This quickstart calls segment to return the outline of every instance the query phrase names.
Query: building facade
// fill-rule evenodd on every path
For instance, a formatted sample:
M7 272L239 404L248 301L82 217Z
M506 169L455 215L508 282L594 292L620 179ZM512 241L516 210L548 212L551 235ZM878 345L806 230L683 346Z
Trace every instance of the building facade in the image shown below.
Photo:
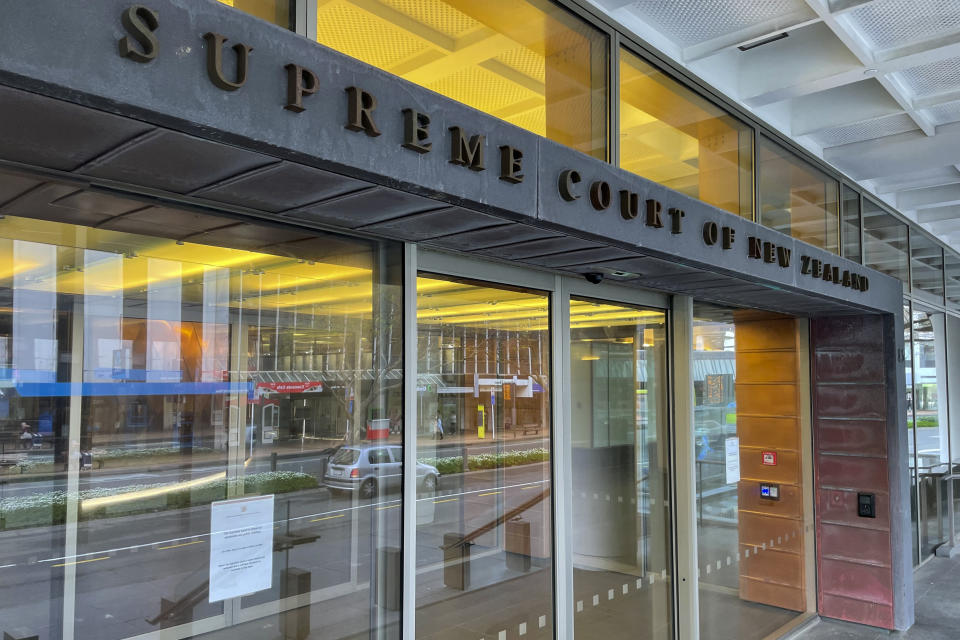
M959 376L960 259L835 173L731 106L593 13L572 3L363 0L90 2L0 3L0 295L0 429L0 630L17 639L238 638L777 638L818 615L903 630L913 622L912 568L952 538L952 436L960 426Z

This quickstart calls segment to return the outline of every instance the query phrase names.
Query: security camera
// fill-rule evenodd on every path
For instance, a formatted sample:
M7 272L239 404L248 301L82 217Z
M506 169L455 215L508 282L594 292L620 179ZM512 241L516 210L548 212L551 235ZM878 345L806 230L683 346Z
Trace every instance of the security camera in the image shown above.
M593 284L597 284L601 283L604 278L604 274L599 272L589 272L584 274L585 279L589 282Z

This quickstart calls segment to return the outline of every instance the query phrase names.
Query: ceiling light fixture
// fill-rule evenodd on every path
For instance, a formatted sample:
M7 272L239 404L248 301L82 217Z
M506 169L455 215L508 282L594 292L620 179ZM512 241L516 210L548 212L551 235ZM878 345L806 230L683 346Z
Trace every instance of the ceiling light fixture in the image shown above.
M786 38L790 35L786 32L782 32L780 33L760 40L737 46L738 50L745 51Z

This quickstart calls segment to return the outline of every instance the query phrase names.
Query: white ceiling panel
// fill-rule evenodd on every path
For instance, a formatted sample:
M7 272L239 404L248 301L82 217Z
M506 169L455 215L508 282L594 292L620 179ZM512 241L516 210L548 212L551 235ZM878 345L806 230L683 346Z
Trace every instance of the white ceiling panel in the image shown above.
M775 21L779 17L806 11L804 0L725 0L721 2L714 0L640 0L629 5L630 12L645 20L682 47L686 47L717 38L729 33L743 31L755 25Z
M916 124L907 114L895 114L869 121L825 130L811 136L815 142L824 148L843 145L875 138L879 138L919 129Z
M913 93L914 97L924 97L947 92L956 89L960 84L960 57L954 57L930 63L902 71L896 74L906 87Z
M960 0L874 0L854 9L843 16L844 21L857 30L869 47L880 51L902 47L960 32Z

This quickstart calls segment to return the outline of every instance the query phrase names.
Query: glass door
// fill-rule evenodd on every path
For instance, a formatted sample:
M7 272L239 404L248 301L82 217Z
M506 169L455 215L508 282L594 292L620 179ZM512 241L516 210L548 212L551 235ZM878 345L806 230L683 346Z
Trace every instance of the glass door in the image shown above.
M666 312L573 296L569 301L570 404L572 523L570 538L573 572L574 630L577 638L642 639L672 638L673 607L670 500L670 466L667 399L667 341Z
M551 488L551 387L550 298L547 292L420 273L416 283L417 315L416 424L407 429L416 439L416 638L508 637L553 638L553 536Z

